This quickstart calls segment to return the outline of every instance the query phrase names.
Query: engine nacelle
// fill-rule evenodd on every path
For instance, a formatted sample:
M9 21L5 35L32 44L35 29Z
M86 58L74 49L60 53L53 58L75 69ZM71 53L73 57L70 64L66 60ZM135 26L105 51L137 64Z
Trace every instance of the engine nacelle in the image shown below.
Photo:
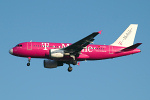
M53 60L44 60L44 67L47 68L56 68L58 66L63 66L63 62L61 62Z
M49 57L50 56L52 58L63 58L64 56L64 50L56 49L50 49Z

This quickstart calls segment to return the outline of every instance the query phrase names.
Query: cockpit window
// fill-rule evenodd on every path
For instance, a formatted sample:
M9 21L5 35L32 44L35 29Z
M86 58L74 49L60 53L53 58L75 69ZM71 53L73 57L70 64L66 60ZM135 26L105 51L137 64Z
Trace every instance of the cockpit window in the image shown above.
M23 45L20 44L16 45L16 47L23 47L21 46Z

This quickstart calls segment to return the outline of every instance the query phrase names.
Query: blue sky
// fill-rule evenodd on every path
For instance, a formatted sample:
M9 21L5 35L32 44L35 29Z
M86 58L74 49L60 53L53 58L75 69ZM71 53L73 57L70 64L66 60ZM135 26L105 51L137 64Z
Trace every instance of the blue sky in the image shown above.
M1 54L0 81L0 99L3 100L42 100L40 99L49 100L65 100L69 99L74 100L150 100L150 80L149 47L150 39L149 41L150 13L150 0L112 0L114 1L106 0L0 0L0 43L1 49L0 56ZM138 48L142 50L142 52L138 54L108 60L94 61L81 62L79 66L73 66L73 71L70 73L67 72L68 65L54 69L45 69L43 66L43 59L31 59L31 67L26 67L27 58L21 58L13 56L8 53L9 50L18 43L31 41L46 42L61 42L72 43L96 31L103 30L101 35L96 37L94 43L97 44L110 44L114 42L129 25L130 24L139 24L135 40L135 44L139 42L144 43Z

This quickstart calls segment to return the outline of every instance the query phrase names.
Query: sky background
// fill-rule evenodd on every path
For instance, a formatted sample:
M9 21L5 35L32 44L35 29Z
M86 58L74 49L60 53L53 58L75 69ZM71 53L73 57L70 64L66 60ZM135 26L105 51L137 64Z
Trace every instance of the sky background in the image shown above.
M1 45L0 53L1 57L0 59L1 63L0 70L0 100L69 100L67 99L74 100L150 100L150 69L149 58L150 54L149 50L150 36L149 30L150 30L150 0L77 0L0 0L0 47ZM104 44L108 45L114 42L130 24L139 24L134 43L144 43L138 48L143 51L140 53L128 56L105 60L81 62L79 66L73 66L73 70L70 74L67 70L68 65L54 69L45 69L43 66L43 59L31 59L31 66L27 68L26 64L28 59L17 57L10 55L8 51L18 43L31 41L44 42L73 43L96 31L103 30L101 35L98 35L95 39L94 44Z

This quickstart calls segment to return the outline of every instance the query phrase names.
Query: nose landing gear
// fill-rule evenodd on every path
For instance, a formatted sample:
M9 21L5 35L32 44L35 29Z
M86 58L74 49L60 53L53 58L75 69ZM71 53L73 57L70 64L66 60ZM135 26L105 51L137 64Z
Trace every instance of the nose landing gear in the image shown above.
M30 66L30 63L31 57L28 57L28 61L27 66Z
M30 63L27 63L27 66L30 66Z

